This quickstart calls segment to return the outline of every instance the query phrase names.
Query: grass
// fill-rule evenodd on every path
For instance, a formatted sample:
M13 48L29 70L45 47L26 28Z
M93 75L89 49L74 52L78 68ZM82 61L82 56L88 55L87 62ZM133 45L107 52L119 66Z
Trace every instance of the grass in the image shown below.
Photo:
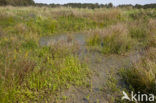
M1 12L1 21L0 23L2 27L11 26L17 25L17 28L15 28L15 30L18 29L19 28L18 25L25 24L21 26L25 26L28 30L29 31L35 32L40 35L42 36L45 35L51 35L55 33L70 32L82 31L91 29L96 28L100 28L113 24L117 22L122 21L123 15L120 10L116 9L112 9L111 12L105 9L101 9L99 13L98 11L96 14L96 10L86 9L86 14L84 11L83 13L81 9L60 8L50 9L52 8L45 8L29 7L16 10L18 9L14 7L8 7L8 9L6 8L1 7L0 14ZM105 12L101 12L104 10L105 10ZM98 21L101 20L103 21Z
M103 29L98 29L92 30L87 34L92 35L88 38L87 42L88 46L98 49L101 53L108 54L123 54L130 51L137 49L146 48L146 47L155 46L155 29L156 27L154 23L155 21L155 19L146 20L142 19L144 20L127 22L125 24L117 23L119 24L112 25L108 27Z
M135 65L131 68L126 68L121 70L121 73L120 73L123 78L123 79L128 85L130 90L134 90L135 92L139 91L143 93L147 93L150 94L148 93L156 94L156 87L155 89L156 85L155 77L156 75L156 61L155 63L156 58L155 54L155 50L154 48L150 48L146 53L146 56L137 64L133 64Z
M60 90L64 88L68 88L72 85L79 86L85 85L86 79L88 75L87 72L87 66L81 63L80 62L78 58L72 55L64 55L60 58L58 52L59 54L59 50L56 52L51 53L53 49L47 47L47 48L34 49L34 52L31 45L31 49L28 42L29 45L25 48L31 50L26 52L25 53L25 49L21 52L20 53L16 51L11 53L14 53L12 54L6 54L6 56L2 59L5 60L1 65L1 67L5 67L4 70L2 68L1 77L1 85L3 89L1 91L1 102L5 103L6 102L19 102L26 101L26 102L43 100L44 98L43 97Z
M33 15L27 11L26 7L22 12L20 9L12 7L8 7L8 10L4 10L4 12L2 12L4 8L1 7L1 13L0 20L1 27L0 32L1 33L0 44L1 51L0 52L0 59L1 61L0 66L1 70L0 77L0 102L4 103L13 102L32 102L47 101L48 97L52 95L56 95L58 92L68 88L71 86L85 86L87 83L87 79L89 76L89 72L86 64L79 61L79 58L74 54L74 50L77 47L67 47L64 45L59 44L55 45L52 45L48 47L41 47L38 43L39 38L44 35L53 35L58 32L74 31L81 30L81 28L73 28L69 25L77 25L81 20L82 22L79 26L83 25L83 19L72 17L73 21L77 20L77 23L71 22L69 17L59 16L58 20L53 18L48 17L46 18L42 16L33 16L38 14ZM62 22L66 22L69 27L65 28L61 28ZM32 15L27 18L24 17L28 15ZM60 47L57 46L60 45Z
M132 49L135 42L128 34L128 29L127 31L126 25L122 24L117 24L115 25L114 25L103 30L95 30L88 40L87 43L90 46L97 46L99 47L101 52L105 54L119 54L127 52Z
M108 9L104 8L96 9L76 9L68 8L26 7L14 7L9 6L5 7L0 7L0 75L0 103L13 103L17 102L21 103L26 102L42 102L48 101L50 96L54 96L61 91L63 91L71 86L80 86L87 87L88 83L88 80L90 76L90 72L86 63L80 60L76 53L79 49L75 45L71 46L66 45L62 42L55 45L50 45L46 47L40 46L39 41L40 37L51 35L51 36L56 35L60 33L82 32L87 31L90 36L87 40L87 43L90 48L94 47L99 49L100 52L106 54L120 54L128 52L132 50L136 49L136 47L156 47L156 38L155 40L156 29L154 15L155 11L156 10L152 9L150 14L147 10L139 10L114 8ZM139 81L143 84L143 88L148 87L148 91L149 90L153 91L151 86L153 83L154 74L150 74L148 69L153 70L153 67L147 67L147 71L141 70L145 72L143 72L143 76L139 74L141 72L135 71L124 71L124 74L129 74L129 72L133 72L140 77ZM137 21L140 15L139 13L143 14L147 16L146 18L141 18L139 22ZM131 82L131 75L123 75L129 78L128 82L133 86ZM155 65L153 61L146 64L151 63L150 66L154 66ZM150 81L145 81L142 83L142 77ZM113 81L109 83L112 84L112 89L114 86ZM133 84L138 86L139 84ZM147 74L149 73L150 77ZM133 69L138 67L134 67Z
M108 79L104 88L104 92L108 91L107 92L107 94L109 94L113 95L114 99L108 98L110 102L125 103L131 103L131 101L125 101L121 100L122 96L122 91L126 91L126 94L127 92L129 96L131 96L131 92L137 93L139 92L142 94L152 94L156 95L156 54L155 56L156 49L152 47L151 47L146 50L144 56L137 62L132 64L134 65L126 67L120 69L119 71L114 74L113 75L114 71L111 71L109 74ZM139 103L143 103L145 102L141 102ZM151 102L147 102L145 103L149 103ZM121 79L116 79L119 78ZM153 103L155 103L154 101Z

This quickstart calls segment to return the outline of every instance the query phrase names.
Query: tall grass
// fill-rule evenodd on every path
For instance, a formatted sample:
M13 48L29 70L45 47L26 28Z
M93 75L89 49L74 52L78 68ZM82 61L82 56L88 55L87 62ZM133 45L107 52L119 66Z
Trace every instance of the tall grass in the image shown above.
M130 90L134 90L136 92L141 91L139 92L145 93L149 93L147 94L151 93L156 94L156 61L155 48L150 48L147 52L146 50L146 54L145 56L139 63L135 64L134 65L133 67L129 68L122 69L120 74L121 74L122 77L125 82L127 83L129 91Z
M1 26L6 27L7 25L12 26L13 26L18 23L16 22L22 23L27 25L24 26L27 26L30 31L37 32L38 34L45 35L49 35L60 32L64 32L81 31L87 30L95 28L100 28L105 27L112 24L119 22L124 21L124 15L121 11L120 9L109 9L111 10L103 9L96 10L86 9L81 9L61 8L48 8L40 7L42 8L33 7L21 8L9 7L3 8L5 7L1 7L0 11L1 19L1 23L0 21Z
M89 46L98 46L102 49L100 51L105 54L112 53L119 54L127 52L132 48L135 42L135 41L131 39L131 38L128 34L128 29L127 31L126 25L122 24L116 24L118 25L114 25L103 30L97 30L93 32L92 37L91 35L87 42Z
M127 22L124 24L119 23L114 25L108 26L107 28L101 29L92 30L89 32L88 33L90 36L87 41L88 46L95 47L99 49L99 51L105 54L121 54L129 51L132 50L143 48L155 47L155 30L156 28L155 23L155 19L146 20L142 20L142 19L138 21L135 20L130 22Z

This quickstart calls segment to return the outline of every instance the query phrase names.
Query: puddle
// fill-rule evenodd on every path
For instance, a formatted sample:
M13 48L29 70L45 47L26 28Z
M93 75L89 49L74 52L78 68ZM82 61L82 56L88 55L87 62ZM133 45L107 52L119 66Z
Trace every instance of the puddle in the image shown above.
M39 42L40 46L49 46L57 43L63 41L69 44L77 43L81 46L84 46L85 45L85 41L87 36L85 34L79 33L75 33L77 34L68 34L70 35L64 34L56 35L52 36L42 37Z
M101 78L101 79L105 80L105 79L107 72L113 68L117 69L125 67L129 67L134 63L135 63L140 60L140 59L142 56L140 52L138 51L134 51L130 53L125 56L117 55L105 55L99 52L95 51L88 51L86 44L86 42L85 42L88 36L85 34L81 33L77 33L75 34L69 34L71 35L63 34L54 36L44 37L40 39L40 45L43 46L49 46L57 43L63 41L63 43L67 43L68 45L76 43L79 44L80 48L77 52L78 52L77 54L81 60L86 62L90 69L99 75L98 80L100 76ZM102 85L105 81L103 81L95 80L96 83L94 84L96 85L95 87L96 89L98 85Z
M131 63L137 63L135 62L139 61L142 56L140 52L138 51L134 51L130 53L125 56L117 55L104 55L101 53L94 51L88 51L87 48L86 43L87 35L80 33L75 33L77 34L68 35L64 34L53 36L45 37L41 38L39 42L41 46L49 46L57 43L63 41L63 42L68 44L69 45L76 43L79 44L80 48L79 52L78 50L78 55L81 61L81 59L86 62L88 66L94 73L91 79L92 83L91 83L93 90L91 94L89 91L88 91L81 89L80 90L74 89L74 92L69 89L69 90L64 93L69 96L74 94L75 98L75 101L82 102L86 102L88 101L84 100L84 97L90 93L90 97L92 98L92 101L96 101L97 99L101 100L105 100L105 96L101 96L101 92L100 89L104 87L104 85L106 82L108 74L108 72L112 70L112 69L117 70L121 68L128 67L129 67L133 64ZM72 100L68 101L71 102ZM78 97L80 98L77 98Z

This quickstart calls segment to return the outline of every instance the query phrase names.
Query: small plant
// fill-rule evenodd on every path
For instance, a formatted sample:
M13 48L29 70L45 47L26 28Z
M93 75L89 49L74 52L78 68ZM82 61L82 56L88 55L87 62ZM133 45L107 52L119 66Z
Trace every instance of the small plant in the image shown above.
M99 35L97 34L92 35L94 36L89 37L89 40L88 38L87 44L90 46L99 46L101 43L101 39Z

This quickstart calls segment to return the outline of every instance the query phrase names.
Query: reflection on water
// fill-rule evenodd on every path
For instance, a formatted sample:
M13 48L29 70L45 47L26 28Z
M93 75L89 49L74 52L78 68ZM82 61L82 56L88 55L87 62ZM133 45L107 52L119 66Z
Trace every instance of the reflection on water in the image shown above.
M65 43L69 43L69 44L73 43L77 43L81 46L84 46L85 45L85 41L87 36L84 34L79 33L70 35L65 34L57 35L52 36L42 37L39 42L40 45L43 46L47 46L58 43L59 42L64 41Z

